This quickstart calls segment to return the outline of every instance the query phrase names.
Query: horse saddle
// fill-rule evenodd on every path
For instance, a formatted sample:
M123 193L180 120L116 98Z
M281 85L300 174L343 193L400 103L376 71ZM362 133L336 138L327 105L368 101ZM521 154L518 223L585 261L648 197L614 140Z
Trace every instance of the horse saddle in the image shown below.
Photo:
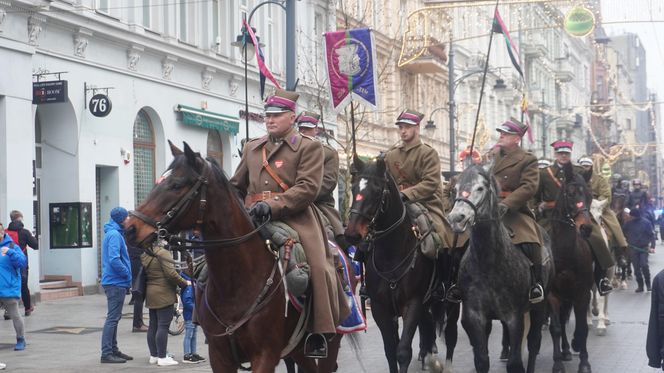
M442 241L434 229L433 224L428 211L421 203L406 203L407 212L413 223L413 231L420 242L420 250L425 256L431 259L435 259L437 256L438 250L442 248Z

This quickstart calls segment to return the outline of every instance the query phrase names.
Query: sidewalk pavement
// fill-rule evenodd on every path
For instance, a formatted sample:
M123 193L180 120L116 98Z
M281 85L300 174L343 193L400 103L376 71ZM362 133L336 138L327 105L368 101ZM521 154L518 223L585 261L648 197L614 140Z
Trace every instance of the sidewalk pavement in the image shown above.
M123 310L123 317L119 324L117 339L120 350L135 359L123 364L100 364L101 333L106 313L106 297L102 294L37 303L33 315L24 318L27 347L24 351L14 351L15 333L11 320L7 321L0 319L0 361L7 364L6 372L90 373L115 372L138 372L159 370L161 372L183 371L190 372L211 372L209 362L194 364L182 364L184 334L168 337L168 349L180 364L172 367L160 367L148 364L149 352L146 339L147 333L132 333L132 318L133 306L126 305L131 296L127 296ZM198 327L197 342L197 353L208 359L207 347L202 330ZM144 314L146 325L148 321L147 308Z

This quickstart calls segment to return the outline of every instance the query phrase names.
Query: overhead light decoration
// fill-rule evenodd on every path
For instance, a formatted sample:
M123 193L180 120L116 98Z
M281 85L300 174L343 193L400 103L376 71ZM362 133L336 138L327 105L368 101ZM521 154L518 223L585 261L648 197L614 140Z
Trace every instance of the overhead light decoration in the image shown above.
M571 9L565 16L564 27L565 30L569 35L577 37L585 37L594 31L596 21L593 12L584 6L578 5Z

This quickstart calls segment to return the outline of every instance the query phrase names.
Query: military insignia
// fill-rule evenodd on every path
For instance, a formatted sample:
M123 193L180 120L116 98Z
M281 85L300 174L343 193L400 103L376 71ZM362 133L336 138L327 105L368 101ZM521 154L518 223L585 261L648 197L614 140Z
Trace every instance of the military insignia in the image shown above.
M275 164L277 168L281 168L283 166L284 162L283 160L277 160L276 159Z
M463 198L468 198L470 194L468 191L462 191L461 194Z
M296 137L295 135L291 137L290 141L293 146L297 141L297 135Z
M355 201L359 201L358 202L363 200L363 195L361 194L357 194L355 198Z

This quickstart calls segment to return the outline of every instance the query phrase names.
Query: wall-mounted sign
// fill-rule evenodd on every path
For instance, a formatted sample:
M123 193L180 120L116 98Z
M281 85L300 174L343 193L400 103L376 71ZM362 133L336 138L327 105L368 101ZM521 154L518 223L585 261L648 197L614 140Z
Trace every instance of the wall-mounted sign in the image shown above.
M97 117L105 117L110 113L112 108L112 104L108 96L104 94L95 94L90 100L89 105L89 109L92 114Z
M33 82L33 104L58 103L62 103L67 101L68 94L67 93L67 81L63 80L56 80L58 81Z

